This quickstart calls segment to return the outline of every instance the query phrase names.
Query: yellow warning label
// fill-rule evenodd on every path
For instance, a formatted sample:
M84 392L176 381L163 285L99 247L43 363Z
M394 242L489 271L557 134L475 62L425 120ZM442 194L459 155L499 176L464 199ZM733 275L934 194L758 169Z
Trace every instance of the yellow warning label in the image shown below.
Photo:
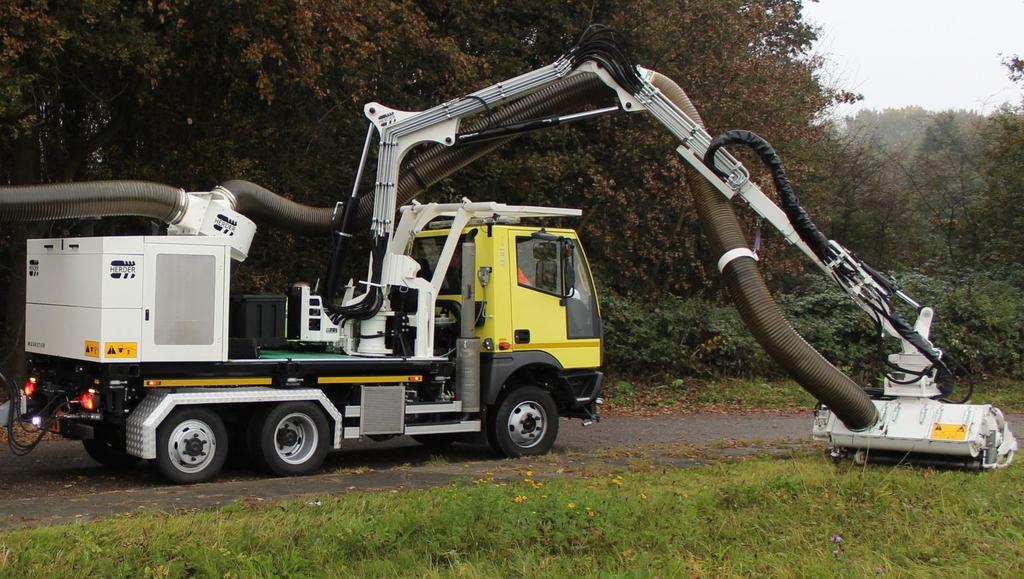
M86 340L84 343L84 356L98 358L100 345L98 341Z
M137 358L137 342L106 342L104 345L104 356L107 358Z
M932 430L930 438L940 440L953 440L962 441L967 439L967 425L963 424L935 423Z

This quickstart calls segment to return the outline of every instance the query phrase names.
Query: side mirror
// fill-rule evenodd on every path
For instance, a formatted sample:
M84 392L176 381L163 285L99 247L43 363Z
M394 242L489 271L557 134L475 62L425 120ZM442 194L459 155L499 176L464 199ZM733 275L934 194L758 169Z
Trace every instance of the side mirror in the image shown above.
M569 298L573 293L576 281L575 262L575 244L572 239L564 238L560 238L561 244L561 267L563 274L563 298Z

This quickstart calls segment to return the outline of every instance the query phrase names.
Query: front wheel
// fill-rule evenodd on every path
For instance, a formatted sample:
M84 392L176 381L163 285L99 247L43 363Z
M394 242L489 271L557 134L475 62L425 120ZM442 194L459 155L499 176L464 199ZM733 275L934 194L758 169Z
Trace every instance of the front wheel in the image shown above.
M226 461L228 449L228 437L224 423L218 414L207 408L185 406L175 411L165 419L157 430L157 455L156 462L159 470L169 481L180 484L190 484L208 481L219 474Z
M550 451L557 437L559 424L558 410L551 396L547 391L535 386L523 386L510 391L502 400L489 420L489 440L496 451L508 457L533 456L544 454Z

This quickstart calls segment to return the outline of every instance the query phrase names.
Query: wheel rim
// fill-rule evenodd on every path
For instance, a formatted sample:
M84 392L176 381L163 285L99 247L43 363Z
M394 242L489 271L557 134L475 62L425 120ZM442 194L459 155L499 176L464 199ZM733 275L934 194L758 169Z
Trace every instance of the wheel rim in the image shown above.
M312 418L304 413L293 413L286 416L279 421L274 430L274 448L279 458L286 463L295 465L304 463L312 456L318 447L319 439L318 430Z
M509 416L507 427L510 440L517 446L521 448L530 448L540 443L546 431L547 420L546 413L542 405L534 401L523 401L513 408Z
M217 445L216 437L210 425L198 419L189 419L177 425L168 440L168 454L174 467L183 473L194 474L202 471L211 463L216 453Z

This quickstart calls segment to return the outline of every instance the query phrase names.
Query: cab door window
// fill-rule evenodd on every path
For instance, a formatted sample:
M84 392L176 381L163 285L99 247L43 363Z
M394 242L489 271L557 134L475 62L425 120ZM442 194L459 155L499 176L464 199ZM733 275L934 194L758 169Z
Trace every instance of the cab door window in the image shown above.
M517 281L518 285L559 297L563 297L564 283L562 265L559 255L560 244L558 240L548 240L529 237L518 237L516 241L517 265Z

